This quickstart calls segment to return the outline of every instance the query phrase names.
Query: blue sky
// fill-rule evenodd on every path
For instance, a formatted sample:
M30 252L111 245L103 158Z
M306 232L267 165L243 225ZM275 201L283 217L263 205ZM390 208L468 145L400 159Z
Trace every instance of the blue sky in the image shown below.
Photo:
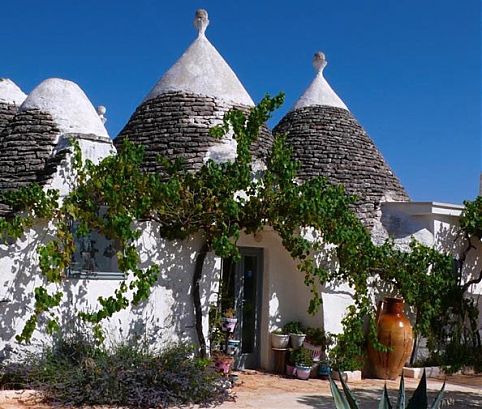
M460 203L477 195L481 150L481 55L480 0L421 0L307 1L161 1L157 0L115 1L22 0L2 2L0 13L0 76L12 78L26 93L47 77L59 77L78 82L95 105L104 104L107 108L107 127L112 137L116 136L145 95L195 38L192 22L195 9L202 7L208 10L211 22L206 35L229 63L254 100L258 101L265 93L286 92L286 104L271 121L272 126L285 114L313 78L311 59L316 50L324 51L329 62L324 75L373 139L414 200Z

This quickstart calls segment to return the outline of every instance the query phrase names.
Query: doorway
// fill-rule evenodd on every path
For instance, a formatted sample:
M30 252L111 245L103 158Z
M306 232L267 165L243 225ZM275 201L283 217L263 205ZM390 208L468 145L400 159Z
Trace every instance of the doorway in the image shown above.
M254 369L260 366L260 333L263 263L263 248L240 247L241 258L237 263L230 259L223 260L221 291L221 304L223 310L234 307L238 321L234 334L234 338L240 340L240 352L236 361L237 369Z

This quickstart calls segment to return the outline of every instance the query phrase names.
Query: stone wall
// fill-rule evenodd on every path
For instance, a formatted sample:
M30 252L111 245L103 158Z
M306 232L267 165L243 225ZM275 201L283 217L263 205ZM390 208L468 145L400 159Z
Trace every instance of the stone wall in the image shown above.
M234 106L218 99L211 97L180 92L164 93L153 99L147 100L139 106L126 125L114 142L115 146L119 149L124 138L129 138L132 142L143 145L145 149L145 168L150 171L160 171L161 167L157 161L158 155L163 155L171 159L180 158L186 159L187 170L198 170L202 165L210 149L214 146L223 144L223 142L209 135L209 129L215 125L221 123L224 113ZM264 128L256 145L253 149L254 156L261 159L265 158L272 146L272 136L268 129ZM241 106L236 107L246 112L249 108Z
M17 111L17 106L0 102L0 134L6 126L7 126L8 122L12 120L15 115Z
M380 217L380 203L384 200L405 201L409 200L408 195L370 138L350 112L344 109L330 106L312 106L297 109L288 113L274 129L273 134L288 133L287 141L293 148L294 157L302 163L299 173L300 179L308 179L315 176L325 176L333 183L344 185L348 193L359 197L356 206L356 210L361 219L367 227L372 228Z
M0 190L9 189L15 189L26 185L32 182L43 182L47 176L45 170L47 162L56 143L59 131L49 114L36 110L31 110L18 113L0 135Z

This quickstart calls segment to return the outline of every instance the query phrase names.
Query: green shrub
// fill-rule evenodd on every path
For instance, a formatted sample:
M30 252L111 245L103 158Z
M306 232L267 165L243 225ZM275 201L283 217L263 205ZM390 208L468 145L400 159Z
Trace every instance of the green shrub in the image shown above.
M305 333L305 329L300 321L292 321L290 322L289 322L283 326L283 332L286 334L297 334L297 335Z
M125 406L146 408L151 407L166 407L175 405L219 403L229 397L226 383L210 365L210 361L193 358L193 348L185 344L173 346L159 353L152 352L141 346L121 345L109 350L101 349L85 339L73 338L58 341L53 347L46 348L41 354L29 355L20 363L7 365L0 369L0 388L32 388L42 391L48 400L65 405L104 405Z
M288 335L284 330L283 328L278 328L280 329L277 329L273 331L272 330L272 334L277 335Z
M306 337L307 341L316 346L321 346L323 351L326 351L326 349L333 345L335 336L329 333L325 333L325 331L321 328L312 328L310 327L306 329Z
M475 373L482 372L482 347L475 347L468 345L461 345L454 343L449 343L445 348L444 352L440 354L433 354L432 359L437 358L438 362L442 365L447 373L454 373L466 367L474 368Z
M313 364L313 360L310 351L305 348L301 347L293 351L290 355L290 361L295 363L295 365L306 366L312 366Z

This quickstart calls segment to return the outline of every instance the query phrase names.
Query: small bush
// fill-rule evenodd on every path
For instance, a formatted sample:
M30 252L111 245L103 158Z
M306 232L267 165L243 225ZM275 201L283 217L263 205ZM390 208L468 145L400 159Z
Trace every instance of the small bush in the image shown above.
M177 345L158 353L151 352L147 348L122 345L108 351L96 347L86 340L76 338L58 341L55 346L45 349L41 354L28 356L23 362L7 365L0 369L0 388L32 388L42 391L48 400L67 405L109 405L148 408L197 403L202 404L219 403L229 397L226 383L210 365L210 361L193 358L193 349L186 344Z
M286 334L303 334L305 333L305 329L300 321L292 321L290 322L289 322L283 326L283 332Z
M445 372L451 374L465 368L472 368L477 373L482 373L482 347L480 346L462 345L454 343L450 343L445 346L445 350L441 353L437 354L432 354L430 358L436 361L438 365L440 365L444 367Z
M290 359L295 365L306 366L312 366L313 364L313 359L309 350L306 349L302 347L293 351L290 355Z

